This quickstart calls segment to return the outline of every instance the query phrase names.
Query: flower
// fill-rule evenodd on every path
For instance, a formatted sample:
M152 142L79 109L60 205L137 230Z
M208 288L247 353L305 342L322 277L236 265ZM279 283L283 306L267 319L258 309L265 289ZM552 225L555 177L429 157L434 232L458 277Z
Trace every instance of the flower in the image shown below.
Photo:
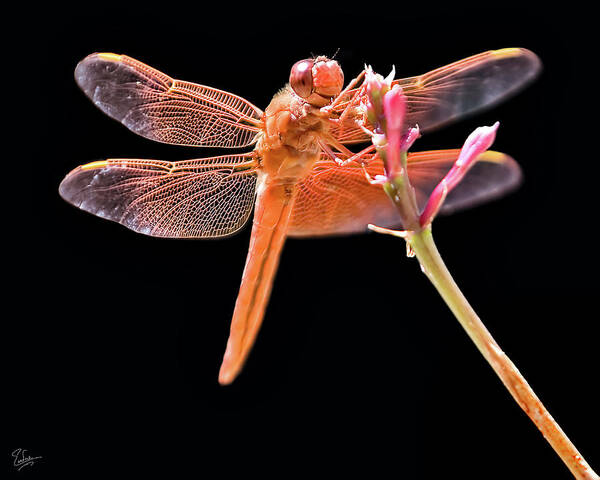
M406 124L407 100L400 85L394 85L384 96L383 101L384 113L386 120L386 131L388 146L386 168L386 172L390 181L402 172L402 168L406 167L403 162L406 158L406 154L420 134L418 125L407 129Z
M401 162L401 152L402 138L405 128L406 106L406 99L400 86L396 85L384 95L383 102L384 114L386 121L386 132L388 145L385 166L386 173L389 179L392 179L396 174L400 172L402 167Z
M451 169L435 188L430 196L423 212L420 217L420 223L422 227L429 225L440 209L448 193L462 180L469 169L475 164L478 157L483 153L490 148L495 139L496 133L500 122L496 122L493 126L487 127L479 127L471 133L465 142L456 161Z
M399 138L402 135L405 124L406 108L406 98L400 85L394 85L391 89L386 92L383 99L383 104L384 112L387 124L387 133L390 139L394 136Z
M406 122L407 114L407 99L400 85L392 85L393 72L386 78L374 73L370 67L366 67L365 79L367 96L366 105L367 117L372 127L372 141L376 148L377 154L383 162L386 176L378 176L374 179L366 178L372 183L381 184L397 207L405 227L410 230L418 230L428 227L440 209L447 195L463 178L476 161L493 143L499 122L490 127L480 127L471 133L465 142L454 165L432 192L422 213L419 214L414 190L407 172L407 152L420 134L418 125L407 128Z
M394 67L391 73L384 79L381 75L374 73L370 66L365 66L365 80L367 96L366 108L368 120L373 127L376 133L386 130L383 101L384 97L391 87L391 82L395 73Z

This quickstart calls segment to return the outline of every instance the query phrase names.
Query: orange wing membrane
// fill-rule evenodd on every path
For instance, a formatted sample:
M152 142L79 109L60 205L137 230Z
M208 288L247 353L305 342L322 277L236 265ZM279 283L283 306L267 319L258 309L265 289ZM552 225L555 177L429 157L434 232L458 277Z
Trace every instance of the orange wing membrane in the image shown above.
M421 132L432 130L492 106L516 93L533 80L541 70L541 63L538 57L528 49L513 48L484 52L453 63L421 75L392 81L401 86L407 98L407 111L406 124L412 126L418 124ZM370 139L354 122L363 116L358 107L361 101L355 101L352 112L341 126L334 127L333 133L341 142L347 144L365 142ZM338 104L334 111L341 114L357 91L353 88L345 94L346 99Z
M203 147L243 147L253 144L260 129L263 112L249 102L233 94L209 87L174 79L147 65L127 56L108 53L95 53L87 57L78 64L75 71L75 79L87 96L105 113L122 123L133 132L149 139L165 143Z
M288 232L289 236L300 237L357 233L366 231L369 223L388 228L400 227L401 223L397 210L380 185L372 185L366 182L362 167L352 164L342 167L323 155L307 178L301 181ZM519 185L521 178L521 169L510 156L497 152L489 151L482 154L463 180L446 198L440 213L448 213L473 206L500 196ZM419 210L423 209L431 192L452 166L458 157L460 149L408 153L408 170L411 182L415 189ZM371 157L365 170L372 176L384 174L382 160Z
M220 237L232 234L244 226L253 209L256 183L255 161L251 153L176 162L169 162L152 160L113 159L91 163L78 167L68 174L59 187L59 193L68 202L97 216L120 223L136 232L158 237L197 238Z

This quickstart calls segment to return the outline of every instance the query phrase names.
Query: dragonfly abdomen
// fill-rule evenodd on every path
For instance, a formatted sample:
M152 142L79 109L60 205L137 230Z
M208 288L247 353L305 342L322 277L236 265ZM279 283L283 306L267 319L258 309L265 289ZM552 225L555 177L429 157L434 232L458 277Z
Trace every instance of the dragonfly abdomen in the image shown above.
M276 182L268 182L268 177L262 176L258 188L253 225L249 249L231 324L230 333L219 376L219 383L228 384L233 381L243 366L252 347L261 324L270 295L280 256L286 236L296 192L295 184Z

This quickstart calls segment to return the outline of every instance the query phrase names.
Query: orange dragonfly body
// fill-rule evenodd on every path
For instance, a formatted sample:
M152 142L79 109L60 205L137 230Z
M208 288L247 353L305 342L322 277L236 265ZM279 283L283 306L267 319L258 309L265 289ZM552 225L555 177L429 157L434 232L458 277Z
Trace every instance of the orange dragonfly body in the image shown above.
M242 228L255 208L249 249L231 325L230 335L219 375L219 383L230 384L239 373L252 347L263 318L286 236L313 236L365 232L368 222L387 227L399 227L398 213L379 185L370 185L364 174L383 175L383 165L369 146L355 154L346 146L370 141L364 113L365 90L361 73L343 90L343 73L337 62L322 56L297 62L291 70L290 83L275 96L264 112L246 100L224 91L174 79L125 55L98 53L86 57L75 69L76 82L98 107L136 133L156 141L180 145L229 148L256 145L252 152L176 162L135 159L112 159L85 164L70 172L60 185L60 196L79 208L153 237L202 238L227 236ZM393 81L401 85L408 99L407 123L426 131L498 102L530 81L541 68L538 58L527 50L514 48L485 52L419 76ZM509 156L495 152L486 152L456 190L452 191L443 207L447 211L479 203L512 189L520 179L520 169ZM409 174L422 208L432 189L457 159L458 149L411 153L408 159Z

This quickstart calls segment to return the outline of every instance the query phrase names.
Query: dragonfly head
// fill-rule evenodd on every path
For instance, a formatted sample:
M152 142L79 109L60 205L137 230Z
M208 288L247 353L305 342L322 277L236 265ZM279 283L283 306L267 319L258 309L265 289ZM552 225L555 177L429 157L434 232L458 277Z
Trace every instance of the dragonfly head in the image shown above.
M343 88L344 76L341 68L335 60L331 60L324 56L319 56L313 59L307 59L296 62L291 69L290 78L290 85L294 92L313 106L320 107L327 105L333 97L337 96Z

